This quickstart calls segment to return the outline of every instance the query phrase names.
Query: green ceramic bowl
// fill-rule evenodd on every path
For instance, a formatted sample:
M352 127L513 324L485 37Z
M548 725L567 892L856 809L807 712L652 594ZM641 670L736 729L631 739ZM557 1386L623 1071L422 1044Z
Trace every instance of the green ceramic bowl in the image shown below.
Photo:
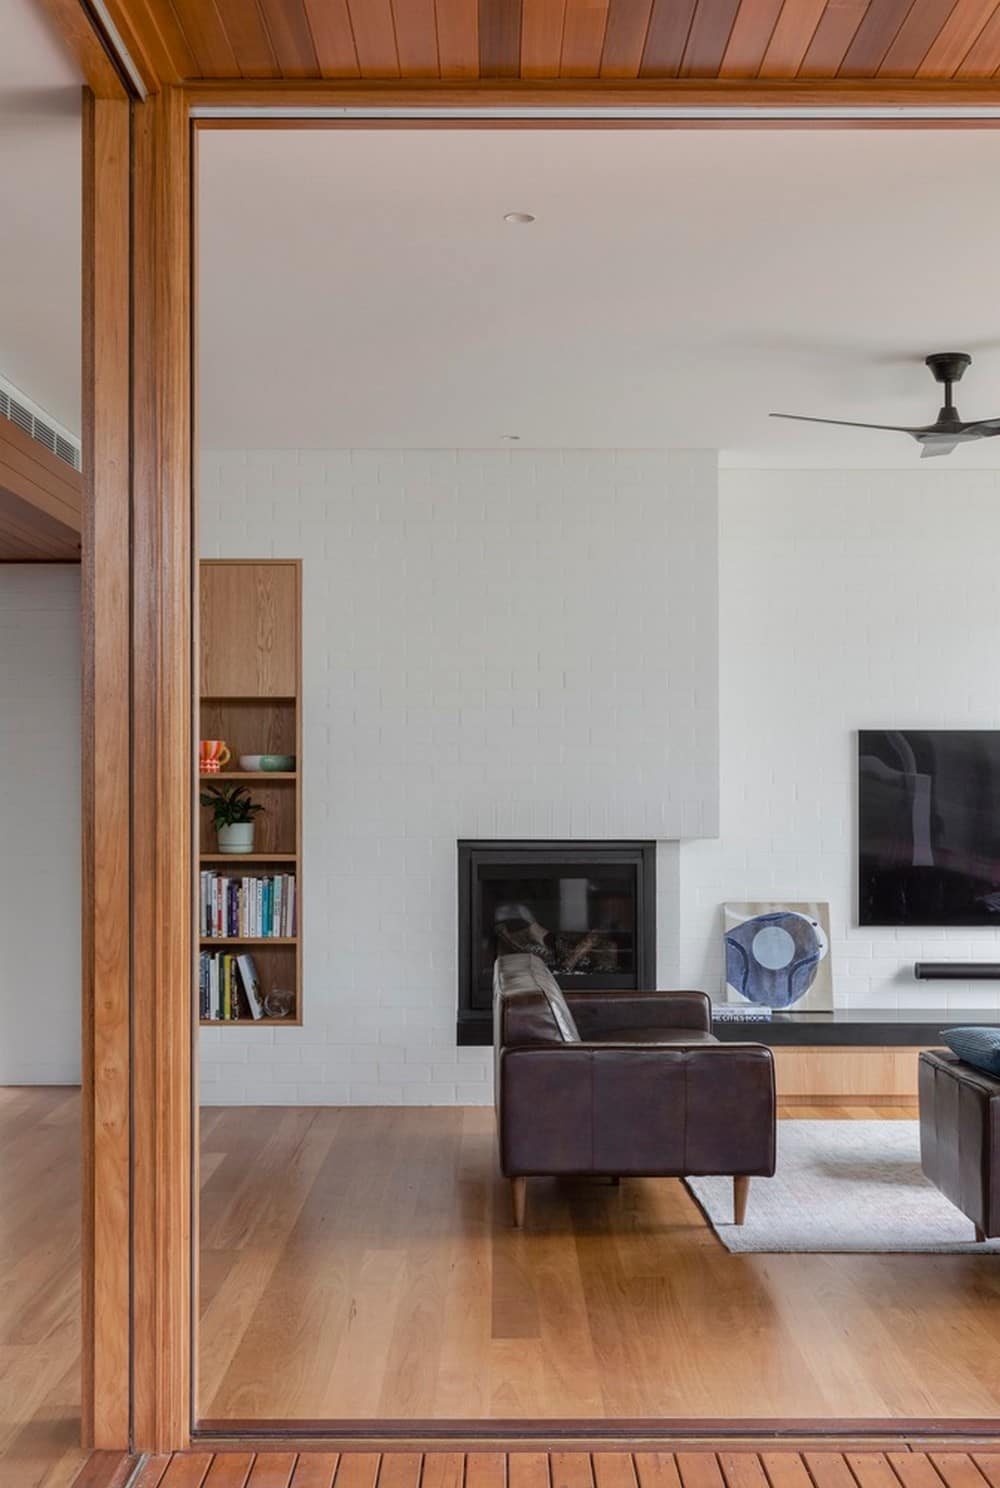
M290 772L295 770L295 755L261 755L259 769L265 772Z

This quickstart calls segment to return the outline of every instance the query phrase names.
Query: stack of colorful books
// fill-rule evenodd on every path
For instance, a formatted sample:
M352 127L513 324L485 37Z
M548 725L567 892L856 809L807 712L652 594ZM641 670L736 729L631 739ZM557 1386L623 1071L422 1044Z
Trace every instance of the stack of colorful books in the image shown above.
M256 938L293 937L296 932L296 879L292 874L274 874L259 876L238 876L212 871L202 871L200 875L200 934L202 938Z
M199 977L200 1016L203 1021L233 1021L242 1017L257 1020L265 1016L263 995L259 975L251 955L225 952L202 952L200 956Z

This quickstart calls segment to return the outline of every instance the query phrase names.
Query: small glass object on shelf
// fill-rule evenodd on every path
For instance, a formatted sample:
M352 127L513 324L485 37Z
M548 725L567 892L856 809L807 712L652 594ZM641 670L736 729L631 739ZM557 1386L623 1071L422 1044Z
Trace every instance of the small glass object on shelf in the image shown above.
M290 990L278 988L273 988L265 994L264 1003L265 1015L270 1018L285 1018L292 1014L294 1007L294 993Z

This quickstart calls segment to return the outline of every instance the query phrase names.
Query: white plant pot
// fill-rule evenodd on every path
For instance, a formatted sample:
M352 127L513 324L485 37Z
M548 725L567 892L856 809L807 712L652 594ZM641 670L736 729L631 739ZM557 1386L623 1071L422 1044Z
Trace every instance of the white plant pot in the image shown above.
M219 853L245 854L253 852L255 824L251 822L220 826L217 830Z

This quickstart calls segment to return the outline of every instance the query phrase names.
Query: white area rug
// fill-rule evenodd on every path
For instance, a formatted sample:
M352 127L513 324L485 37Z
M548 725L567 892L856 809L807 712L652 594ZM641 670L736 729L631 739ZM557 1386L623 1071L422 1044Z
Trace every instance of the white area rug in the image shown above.
M774 1178L753 1178L745 1224L737 1228L733 1223L732 1179L715 1177L689 1178L686 1183L724 1245L732 1253L920 1253L977 1254L1000 1253L1000 1239L976 1245L972 1223L924 1178L920 1167L918 1122L891 1120L855 1121L785 1120L778 1121L778 1162Z

